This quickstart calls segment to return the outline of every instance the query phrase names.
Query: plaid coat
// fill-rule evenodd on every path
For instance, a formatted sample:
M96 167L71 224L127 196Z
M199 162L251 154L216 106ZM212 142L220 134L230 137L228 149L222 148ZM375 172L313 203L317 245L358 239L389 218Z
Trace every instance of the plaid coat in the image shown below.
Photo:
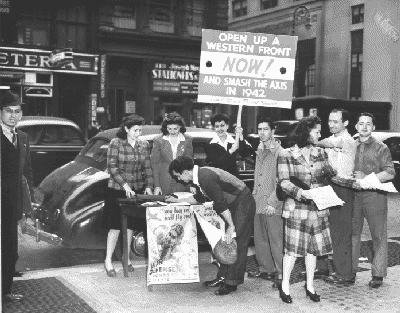
M327 179L342 186L352 188L355 183L355 179L346 179L336 176L336 172L329 163L327 154L324 149L317 147L311 147L309 164L302 154L299 147L296 145L290 148L282 150L278 157L278 184L280 184L283 190L290 197L285 200L282 217L286 218L301 219L324 217L329 216L329 210L318 210L314 202L310 205L301 202L301 193L302 189L290 182L290 176L296 177L312 188L321 187L327 185Z
M108 148L107 157L107 168L110 175L108 183L108 187L118 190L123 190L123 186L126 182L133 190L138 190L142 189L144 185L149 188L153 188L153 174L150 162L150 147L148 142L140 139L136 142L135 147L132 147L129 143L127 139L114 138L111 141Z

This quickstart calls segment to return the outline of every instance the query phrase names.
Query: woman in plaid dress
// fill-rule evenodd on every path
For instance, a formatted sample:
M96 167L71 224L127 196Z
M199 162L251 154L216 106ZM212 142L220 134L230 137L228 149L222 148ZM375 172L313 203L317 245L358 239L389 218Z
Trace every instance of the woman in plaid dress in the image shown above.
M278 183L287 197L284 202L284 206L282 216L285 220L285 227L283 269L283 279L279 290L282 301L288 303L293 303L289 291L289 283L290 275L295 263L296 257L305 256L307 280L305 287L307 296L314 302L320 302L320 297L315 291L313 286L314 272L316 265L316 257L333 253L328 220L329 210L318 210L312 198L308 189L324 186L327 179L346 187L359 189L358 183L353 179L347 179L336 176L336 173L329 164L326 152L321 148L315 146L320 137L321 121L316 115L301 120L291 136L295 144L291 147L282 151L278 158ZM297 178L297 182L293 183Z
M108 147L107 160L107 168L110 175L106 192L105 203L103 211L103 224L109 230L107 240L107 244L105 264L105 269L108 276L115 277L116 273L112 263L112 258L121 228L121 215L120 208L117 202L117 198L129 198L138 193L152 194L153 180L153 174L150 163L150 147L148 142L140 138L144 121L142 117L136 115L132 115L127 117L123 118L121 126L117 133L117 138L112 139ZM133 218L128 218L128 246L130 246L133 234ZM130 272L134 271L132 264L128 263L128 268Z

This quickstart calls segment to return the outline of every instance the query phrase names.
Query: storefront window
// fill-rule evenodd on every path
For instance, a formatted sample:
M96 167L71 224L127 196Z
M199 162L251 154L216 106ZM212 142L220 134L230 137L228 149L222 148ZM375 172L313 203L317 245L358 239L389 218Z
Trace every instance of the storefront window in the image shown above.
M174 33L175 29L174 28L175 20L174 7L171 0L150 0L150 6L149 10L150 14L150 27L153 31L158 32L170 33Z
M57 16L57 48L63 48L68 47L79 50L83 50L83 51L87 49L87 24L88 24L85 7L83 6L76 6L65 8L59 8Z
M186 20L187 30L190 35L195 36L201 36L202 34L202 28L205 28L205 5L204 0L188 0L187 3L186 16Z
M213 114L213 106L209 104L205 104L195 103L194 102L191 117L191 121L190 126L200 128L205 128L212 129L211 120L211 118Z
M101 6L99 13L99 24L101 28L106 29L109 27L125 29L136 29L136 16L135 5L134 4L130 5L105 5Z
M17 24L18 38L18 44L22 45L26 45L41 46L45 47L49 46L50 30L50 21L43 21L31 18L21 19Z

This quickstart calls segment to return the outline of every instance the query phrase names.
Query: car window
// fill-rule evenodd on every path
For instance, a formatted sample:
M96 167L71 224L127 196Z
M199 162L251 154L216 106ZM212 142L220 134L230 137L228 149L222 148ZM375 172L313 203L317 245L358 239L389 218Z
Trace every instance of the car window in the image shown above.
M400 161L400 137L392 137L383 141L388 147L390 149L392 157L392 159L396 161Z
M61 126L60 129L62 137L62 141L61 144L64 145L81 146L85 145L85 141L83 140L82 135L77 129L71 126Z
M39 144L44 145L58 145L61 143L62 139L62 137L57 126L46 126L43 133L41 138Z
M36 145L38 142L42 134L43 130L43 126L39 125L34 125L36 126L22 126L17 128L28 134L29 140L30 145Z
M107 153L109 142L110 141L100 138L98 139L94 139L89 141L89 142L81 152L80 155L92 158L96 161L99 162L106 162L107 157Z
M237 164L240 171L254 171L255 169L255 161L253 157L251 156L249 156L244 158L242 157L238 157L237 160Z

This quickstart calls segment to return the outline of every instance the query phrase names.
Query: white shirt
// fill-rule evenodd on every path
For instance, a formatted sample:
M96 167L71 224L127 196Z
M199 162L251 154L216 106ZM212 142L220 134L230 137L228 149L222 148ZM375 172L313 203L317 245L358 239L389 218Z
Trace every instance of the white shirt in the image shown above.
M16 131L15 127L12 129L10 128L3 124L1 124L2 129L4 134L11 143L13 143L13 137L12 130L13 130L16 135Z
M177 137L177 139L176 144L173 144L170 138L172 138L168 135L163 136L163 139L168 140L170 144L172 149L173 155L173 159L176 159L177 155L177 152L178 146L181 141L185 141L185 138L182 133L179 133Z
M328 160L333 169L337 171L339 176L346 177L352 176L354 168L354 163L356 148L356 142L348 132L349 131L345 130L338 136L333 135L329 137L329 141L336 147L341 140L343 143L343 148L327 148L326 151L328 155Z
M215 143L216 143L222 146L226 151L227 149L228 142L229 143L235 144L236 142L234 138L230 135L228 133L226 139L223 143L221 140L219 136L214 137L210 142L210 144Z

